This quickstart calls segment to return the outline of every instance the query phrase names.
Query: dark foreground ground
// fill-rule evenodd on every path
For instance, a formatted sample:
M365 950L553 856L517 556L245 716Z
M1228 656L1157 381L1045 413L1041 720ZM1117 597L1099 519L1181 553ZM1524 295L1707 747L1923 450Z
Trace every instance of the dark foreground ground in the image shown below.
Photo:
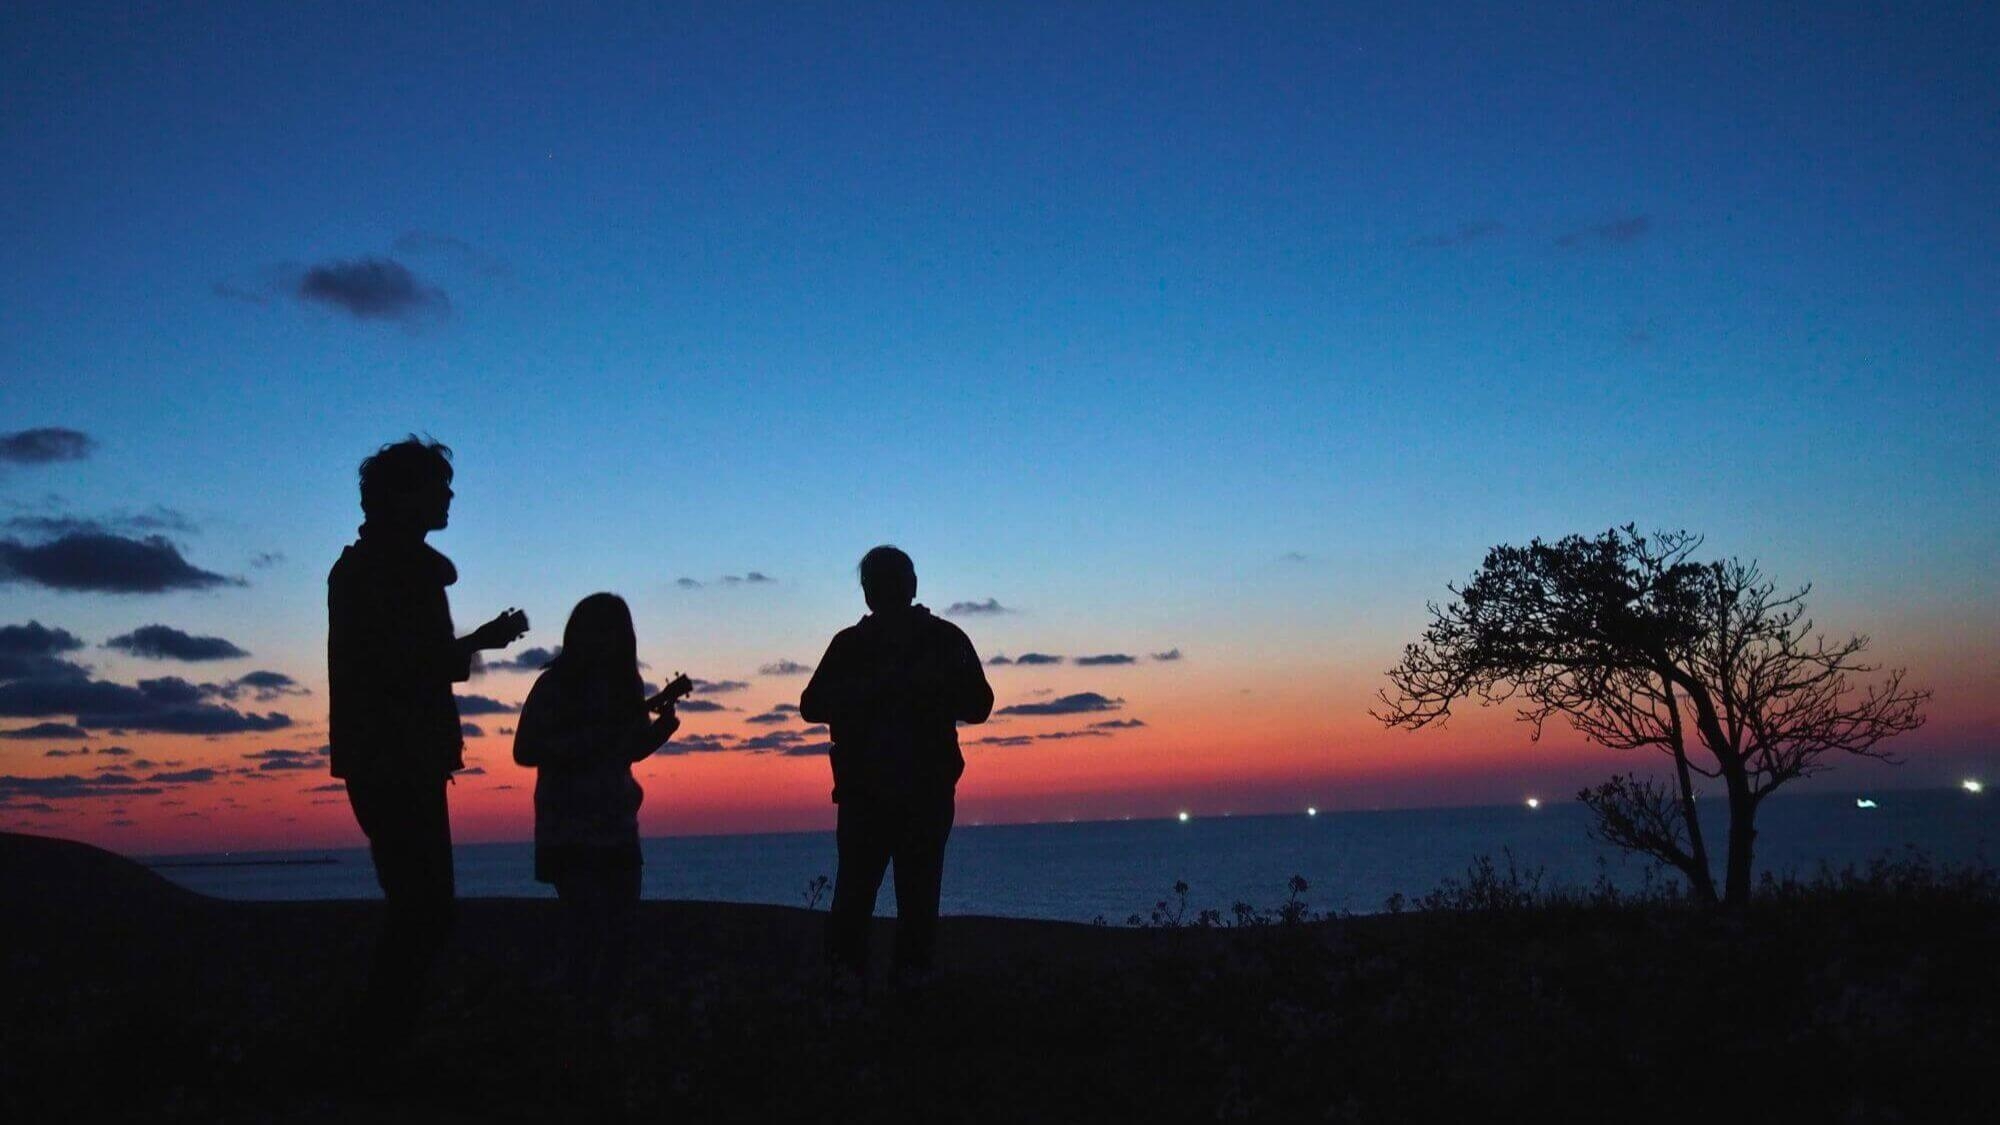
M73 843L0 834L0 1121L99 1120L503 1121L604 1119L904 1121L1543 1120L1986 1121L1995 1102L2000 916L1990 880L1950 884L1923 871L1773 894L1740 919L1667 904L1520 903L1519 886L1474 880L1416 912L1294 924L1127 928L953 917L944 923L945 974L927 994L850 1008L829 1004L817 955L819 915L796 909L669 901L644 905L639 963L623 1008L605 1023L577 1019L551 987L552 902L466 901L458 951L442 970L408 1072L397 1088L362 1090L335 1065L331 1034L358 981L379 915L371 903L240 904L195 897L120 857Z

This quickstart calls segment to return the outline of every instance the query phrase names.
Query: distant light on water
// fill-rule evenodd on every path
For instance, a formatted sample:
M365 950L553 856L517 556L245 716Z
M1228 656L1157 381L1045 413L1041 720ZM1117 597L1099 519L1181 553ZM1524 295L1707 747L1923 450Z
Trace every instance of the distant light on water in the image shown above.
M1962 788L1969 793L1978 794L1983 792L1983 783L1976 779L1965 779L1962 783Z
M1184 823L1190 821L1190 813L1186 811L1180 811L1177 818L1179 821Z
M1316 817L1319 810L1313 806L1308 806L1305 813L1310 817Z
M1538 797L1531 797L1526 798L1525 804L1527 808L1533 810L1539 808L1541 803Z
M1857 809L1874 809L1878 807L1877 802L1872 799L1863 797L1864 798L1857 798L1855 802Z

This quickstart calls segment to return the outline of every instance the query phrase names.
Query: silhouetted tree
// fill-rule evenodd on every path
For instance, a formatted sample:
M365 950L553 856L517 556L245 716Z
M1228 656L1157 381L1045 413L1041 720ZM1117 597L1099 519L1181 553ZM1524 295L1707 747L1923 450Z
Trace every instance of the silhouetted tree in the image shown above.
M1672 786L1627 775L1582 792L1602 840L1652 856L1683 871L1699 899L1715 901L1716 890L1696 808L1694 774L1722 781L1730 820L1723 901L1734 906L1748 900L1756 816L1761 801L1787 781L1829 768L1829 755L1846 754L1895 761L1880 743L1921 725L1929 691L1905 688L1901 669L1862 689L1850 679L1878 671L1859 660L1868 638L1829 641L1804 614L1808 586L1782 596L1751 562L1691 560L1701 539L1681 530L1645 538L1629 525L1595 537L1495 547L1449 605L1429 604L1431 623L1388 675L1392 686L1374 715L1389 726L1416 729L1444 722L1458 700L1515 704L1538 738L1547 719L1561 715L1588 740L1616 749L1655 748L1675 764Z

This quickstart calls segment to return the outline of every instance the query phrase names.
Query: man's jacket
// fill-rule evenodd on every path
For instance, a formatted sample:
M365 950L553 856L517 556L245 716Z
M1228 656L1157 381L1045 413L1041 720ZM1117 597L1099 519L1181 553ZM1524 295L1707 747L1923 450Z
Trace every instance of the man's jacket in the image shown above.
M470 654L457 643L445 591L458 577L452 563L417 537L387 533L365 524L357 541L345 549L328 576L328 648L331 767L335 779L434 781L463 767L463 739L452 684L469 679Z
M950 792L963 772L964 760L957 741L957 723L983 723L992 709L993 695L976 652L964 632L917 604L907 608L870 614L835 636L800 699L800 712L805 721L827 723L833 744L834 800L890 800Z

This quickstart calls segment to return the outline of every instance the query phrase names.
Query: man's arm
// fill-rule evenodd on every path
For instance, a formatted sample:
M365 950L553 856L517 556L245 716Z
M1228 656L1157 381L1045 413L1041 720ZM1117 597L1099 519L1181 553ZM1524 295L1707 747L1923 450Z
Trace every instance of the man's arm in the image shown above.
M994 701L993 692L985 676L982 663L968 637L955 627L946 668L947 693L953 717L956 721L972 724L984 723L990 715Z
M860 668L853 667L851 645L844 630L835 636L812 675L800 698L800 717L810 723L840 724L865 707L871 690L869 680Z

